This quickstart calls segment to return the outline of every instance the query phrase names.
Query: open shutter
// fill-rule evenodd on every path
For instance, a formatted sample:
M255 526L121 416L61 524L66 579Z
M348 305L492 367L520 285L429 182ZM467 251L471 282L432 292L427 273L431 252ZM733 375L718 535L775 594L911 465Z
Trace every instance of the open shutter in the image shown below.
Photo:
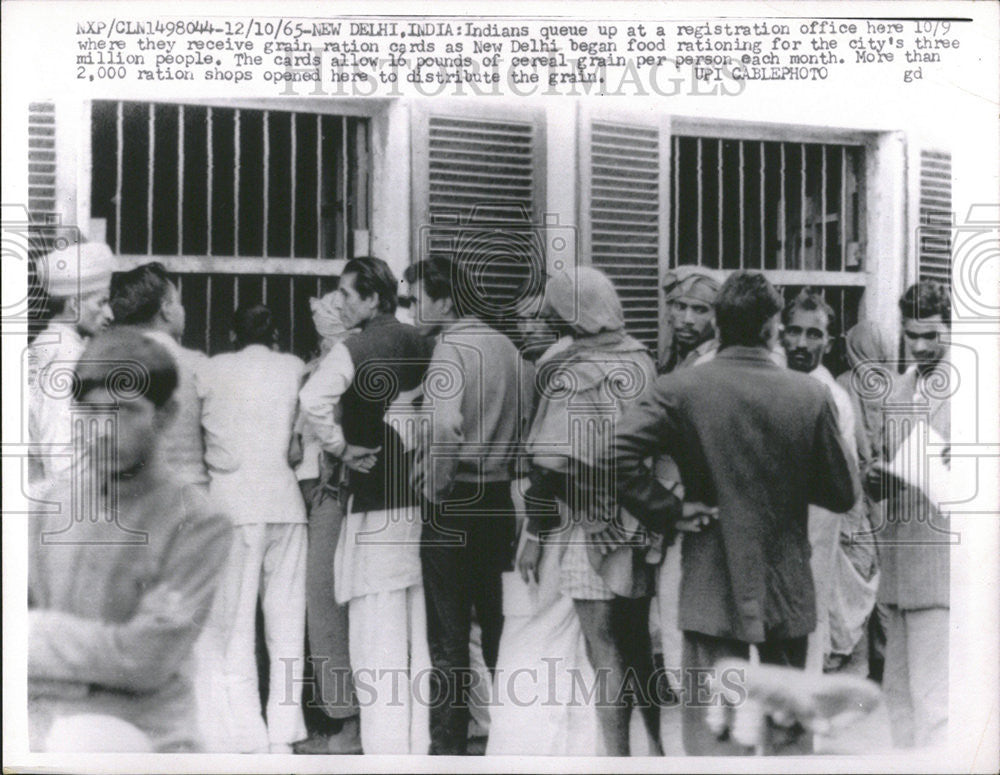
M474 314L502 329L510 324L517 305L518 290L529 276L541 282L546 264L546 237L541 216L544 205L544 123L541 111L508 106L501 111L470 105L453 105L438 100L413 108L413 205L414 257L421 259L443 254L465 265L473 286L467 299Z
M628 332L647 346L653 355L657 351L663 314L661 278L667 267L667 231L669 220L669 119L588 110L581 112L580 143L581 210L580 215L582 259L605 272L614 283L623 304Z
M950 286L951 280L951 233L953 222L951 188L952 182L951 155L948 151L921 149L919 153L919 235L917 247L917 268L919 280L934 280Z

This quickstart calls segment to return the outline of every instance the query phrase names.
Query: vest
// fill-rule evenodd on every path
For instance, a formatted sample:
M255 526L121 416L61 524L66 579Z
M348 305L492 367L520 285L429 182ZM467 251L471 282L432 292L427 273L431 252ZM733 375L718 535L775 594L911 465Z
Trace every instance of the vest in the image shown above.
M375 465L367 475L353 470L349 472L348 491L353 497L352 512L402 508L415 504L415 499L410 486L410 456L405 454L401 438L384 420L387 409L400 392L412 390L420 385L429 364L434 342L420 333L414 327L402 324L392 314L379 314L368 322L362 331L344 340L355 370L354 380L340 399L342 410L341 424L346 443L370 448L381 447Z

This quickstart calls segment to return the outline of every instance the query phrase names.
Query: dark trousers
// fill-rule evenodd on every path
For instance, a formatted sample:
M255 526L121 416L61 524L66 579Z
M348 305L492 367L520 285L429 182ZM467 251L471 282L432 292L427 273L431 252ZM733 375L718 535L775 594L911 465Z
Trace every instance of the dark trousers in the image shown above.
M683 640L682 663L683 672L682 681L683 692L682 733L684 748L687 755L750 755L753 751L728 738L719 739L707 725L708 703L719 699L700 696L698 685L712 675L712 668L725 658L749 659L749 643L706 635L685 630ZM807 637L766 641L757 645L761 663L793 667L801 669L806 665ZM796 743L779 752L787 755L812 753L811 735L805 734Z
M316 479L299 483L309 511L306 588L307 631L310 660L315 684L313 702L330 719L342 719L357 715L349 655L348 606L338 604L334 594L334 579L333 558L344 519L344 512L337 495L318 486Z
M458 482L445 503L425 505L421 547L421 560L427 616L427 635L432 666L430 696L431 755L463 755L466 751L469 716L467 696L471 677L469 652L471 617L473 606L482 631L483 658L491 671L495 668L503 622L501 573L511 568L515 536L515 522L509 482L477 484Z

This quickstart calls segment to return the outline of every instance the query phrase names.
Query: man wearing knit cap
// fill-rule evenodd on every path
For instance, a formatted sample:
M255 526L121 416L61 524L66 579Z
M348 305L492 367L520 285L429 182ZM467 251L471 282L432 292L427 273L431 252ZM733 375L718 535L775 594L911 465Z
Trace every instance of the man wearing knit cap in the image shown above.
M721 282L716 272L702 267L683 265L665 275L663 287L666 297L668 319L671 331L670 341L662 349L658 364L660 373L669 372L682 365L693 365L695 361L715 349L715 327L714 304Z
M40 483L68 470L72 464L72 373L89 339L107 327L114 319L109 304L109 283L117 262L109 247L102 243L75 243L67 247L55 250L38 262L38 273L49 297L49 309L52 315L47 327L35 340L29 354L29 438L38 447L28 472L32 483Z

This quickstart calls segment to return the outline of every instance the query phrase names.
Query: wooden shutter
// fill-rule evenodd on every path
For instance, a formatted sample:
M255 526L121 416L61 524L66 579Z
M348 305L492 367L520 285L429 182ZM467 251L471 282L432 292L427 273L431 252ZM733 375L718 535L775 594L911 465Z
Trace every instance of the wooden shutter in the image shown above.
M53 226L58 223L56 212L56 116L54 103L48 102L29 103L28 112L28 218L30 225L28 235L29 261L28 277L29 291L29 319L39 322L46 314L45 294L40 285L36 265L37 259L53 249Z
M918 280L933 280L951 285L951 231L953 223L951 188L952 183L951 156L949 152L922 148L919 152L919 225L917 251Z
M462 263L468 269L472 287L468 299L474 313L502 329L510 323L516 306L518 289L529 276L541 279L545 271L546 241L542 215L544 204L544 123L540 110L509 108L500 111L465 105L439 106L437 101L413 108L413 205L414 257L420 259L442 254Z
M667 266L669 187L669 120L583 111L581 115L580 140L581 211L580 215L582 259L605 272L616 286L624 308L628 332L656 354L663 317L661 278Z

